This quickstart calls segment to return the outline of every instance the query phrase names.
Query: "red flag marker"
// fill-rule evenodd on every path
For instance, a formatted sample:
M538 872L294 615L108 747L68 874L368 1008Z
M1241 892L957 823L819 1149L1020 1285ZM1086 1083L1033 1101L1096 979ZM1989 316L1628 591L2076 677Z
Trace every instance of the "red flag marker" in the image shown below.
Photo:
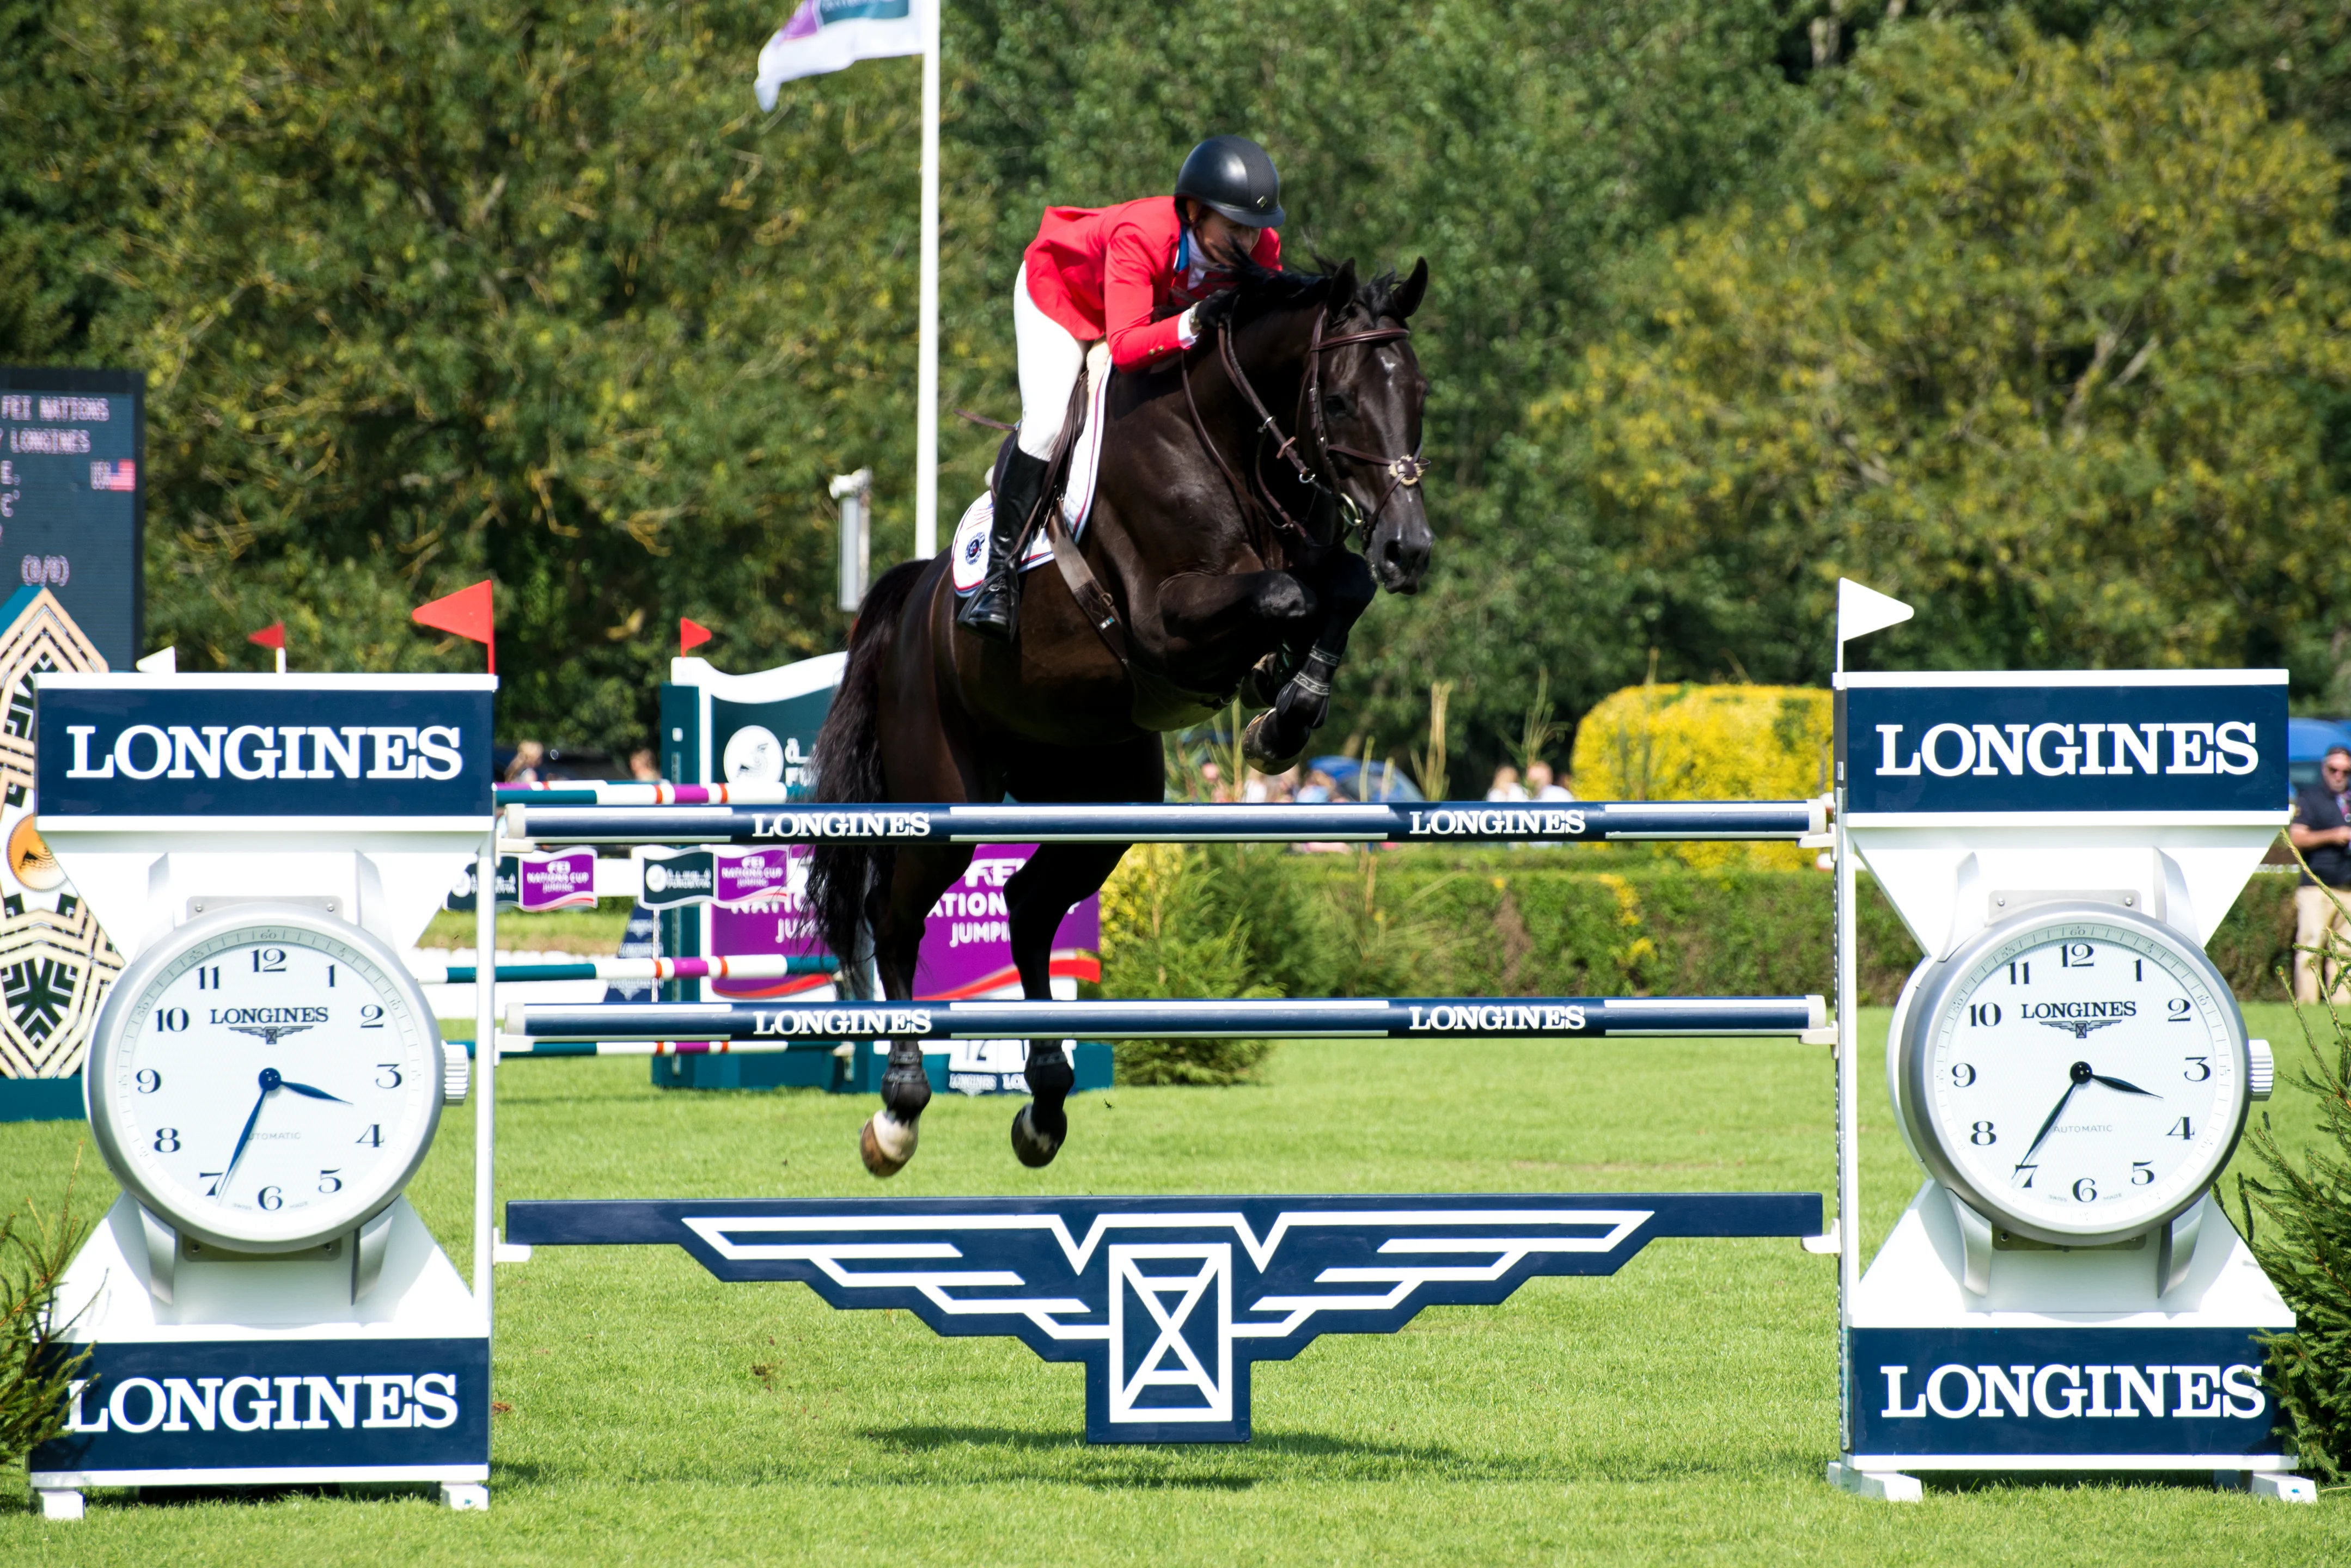
M681 656L711 640L714 635L712 631L689 618L681 616L679 625Z
M287 642L285 625L282 619L260 630L248 634L248 642L273 649L276 656L276 671L284 675L287 668L286 653Z
M412 618L419 625L484 643L487 650L487 670L496 673L495 657L493 582L486 579L415 608Z

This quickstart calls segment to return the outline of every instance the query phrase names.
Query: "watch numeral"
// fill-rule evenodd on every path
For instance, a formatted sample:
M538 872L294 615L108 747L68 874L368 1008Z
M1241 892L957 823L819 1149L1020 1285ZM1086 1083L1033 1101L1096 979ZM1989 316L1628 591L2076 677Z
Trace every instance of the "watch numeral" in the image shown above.
M275 1185L262 1188L258 1195L258 1204L264 1210L274 1211L283 1207L283 1190Z
M141 1069L135 1077L138 1092L144 1094L155 1093L160 1087L161 1081L160 1073L153 1069Z
M2034 1182L2034 1174L2038 1169L2037 1163L2019 1164L2012 1172L2012 1177L2021 1172L2023 1176L2023 1180L2019 1184L2022 1189L2032 1189Z
M2167 1003L2168 1022L2179 1023L2191 1022L2192 1003L2186 998L2173 998Z
M2168 1137L2175 1137L2186 1141L2191 1139L2193 1135L2190 1118L2184 1116L2164 1136Z
M2144 960L2134 960L2134 981L2144 981Z
M2087 942L2061 943L2060 953L2061 968L2078 969L2095 967L2093 945Z
M2192 1082L2202 1082L2211 1077L2209 1058L2202 1056L2190 1056L2184 1059L2192 1065L2183 1071L2183 1078Z
M1978 1146L1988 1146L1996 1142L1996 1135L1993 1123L1989 1120L1979 1120L1973 1124L1970 1140L1971 1144Z
M206 1190L205 1197L217 1197L220 1179L226 1172L199 1172L200 1179L208 1179L212 1184Z
M189 1028L190 1015L184 1008L160 1009L154 1015L158 1033L185 1032Z
M1970 1063L1957 1063L1949 1069L1954 1086L1962 1087L1971 1086L1976 1081L1977 1075L1976 1070Z
M217 991L222 988L221 971L219 965L208 966L199 966L196 971L198 989Z
M2008 965L2010 983L2013 985L2031 985L2029 961L2012 961Z
M156 1129L152 1147L156 1152L177 1153L181 1147L178 1128L164 1127Z
M361 1021L360 1027L363 1029L379 1029L383 1027L382 1019L384 1009L379 1004L365 1004L359 1010Z
M382 1142L380 1124L371 1124L361 1135L355 1140L356 1144L374 1147L381 1147Z
M1970 1004L1969 1017L1970 1027L1995 1027L2001 1022L2001 1009L1998 1003Z
M327 984L329 989L334 988L335 982L336 965L329 963L327 968Z
M2133 1161L2131 1184L2142 1186L2154 1184L2155 1177L2150 1161Z
M2073 1196L2079 1201L2086 1202L2095 1200L2097 1196L2094 1179L2088 1177L2084 1177L2076 1180L2073 1187Z
M341 1189L342 1184L339 1176L340 1168L320 1170L319 1190L322 1193L331 1194Z
M402 1075L397 1064L388 1063L376 1064L381 1072L389 1075L390 1082L385 1082L380 1077L375 1085L381 1089L391 1089L399 1087L402 1081Z
M263 948L255 950L252 956L254 973L286 973L286 950L278 948Z

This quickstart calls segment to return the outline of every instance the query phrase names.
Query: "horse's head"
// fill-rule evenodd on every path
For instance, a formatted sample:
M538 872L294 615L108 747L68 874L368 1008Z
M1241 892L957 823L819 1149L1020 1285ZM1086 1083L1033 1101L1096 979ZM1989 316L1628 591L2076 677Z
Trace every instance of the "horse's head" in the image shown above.
M1368 522L1364 550L1380 584L1394 593L1415 594L1426 576L1434 542L1419 483L1426 469L1422 460L1423 410L1428 387L1411 348L1406 323L1425 296L1429 272L1424 257L1403 282L1385 273L1359 284L1349 262L1331 280L1316 365L1307 367L1304 421L1324 476L1338 493L1342 512Z

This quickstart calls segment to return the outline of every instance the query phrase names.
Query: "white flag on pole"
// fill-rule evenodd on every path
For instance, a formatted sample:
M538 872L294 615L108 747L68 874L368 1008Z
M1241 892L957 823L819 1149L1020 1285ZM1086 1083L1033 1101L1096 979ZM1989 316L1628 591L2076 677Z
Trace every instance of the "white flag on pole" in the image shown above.
M1836 639L1841 647L1845 641L1909 620L1915 613L1913 607L1843 576L1839 579Z
M756 91L762 111L773 111L782 83L798 78L836 71L862 59L925 53L926 14L936 0L802 0L789 19L764 47L759 56Z

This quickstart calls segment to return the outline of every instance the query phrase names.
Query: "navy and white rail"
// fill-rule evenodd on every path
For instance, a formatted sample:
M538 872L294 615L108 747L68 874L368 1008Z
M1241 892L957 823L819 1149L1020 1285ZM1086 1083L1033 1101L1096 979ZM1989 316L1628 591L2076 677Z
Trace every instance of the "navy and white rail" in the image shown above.
M845 1039L977 1040L1072 1036L1089 1038L1588 1038L1637 1036L1802 1036L1827 1025L1823 996L1738 998L1391 998L1200 1001L984 1001L788 1003L511 1004L504 1033L519 1041L834 1041Z
M576 805L504 804L502 832L508 841L563 844L1079 843L1353 842L1356 843L1589 842L1639 840L1800 840L1827 833L1827 805L1817 799L1794 801L1525 803L1442 802L1347 803L1317 805L1159 804L1064 805Z

